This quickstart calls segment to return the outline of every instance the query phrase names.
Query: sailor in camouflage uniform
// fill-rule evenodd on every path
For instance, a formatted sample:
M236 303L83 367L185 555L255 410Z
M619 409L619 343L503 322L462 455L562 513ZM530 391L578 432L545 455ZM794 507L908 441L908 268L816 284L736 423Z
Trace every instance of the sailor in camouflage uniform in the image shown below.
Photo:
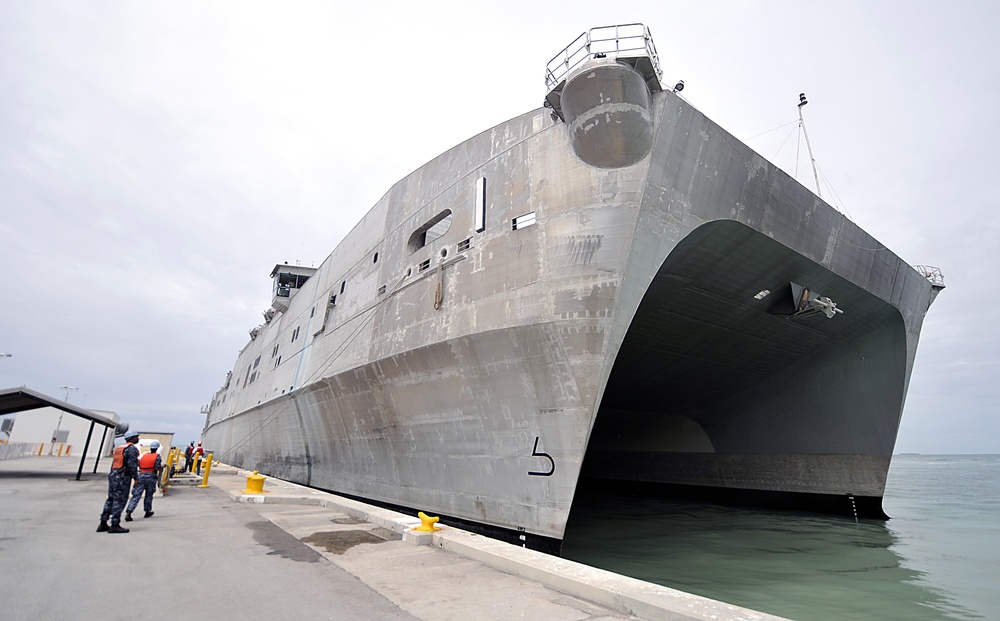
M126 533L130 530L120 526L121 514L125 507L131 482L139 480L138 462L139 458L138 450L135 445L139 439L139 433L131 432L125 436L126 444L115 449L111 471L109 475L109 493L101 517L97 532L120 533ZM109 527L108 521L110 517L111 522Z
M145 513L143 517L148 518L154 515L152 508L153 496L155 492L160 473L163 467L159 453L160 443L154 440L150 445L150 452L139 457L139 482L134 488L125 513L125 521L133 521L132 512L137 508L140 498L145 494L143 504Z

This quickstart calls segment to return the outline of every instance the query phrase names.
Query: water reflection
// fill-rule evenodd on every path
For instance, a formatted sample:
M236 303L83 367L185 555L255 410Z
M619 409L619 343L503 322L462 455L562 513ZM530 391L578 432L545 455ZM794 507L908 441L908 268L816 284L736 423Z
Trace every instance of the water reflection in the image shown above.
M897 619L926 620L983 618L955 603L944 591L933 587L920 570L897 553L903 547L897 535L885 522L727 507L647 497L605 490L580 490L564 538L563 557L647 581L801 621L840 619Z

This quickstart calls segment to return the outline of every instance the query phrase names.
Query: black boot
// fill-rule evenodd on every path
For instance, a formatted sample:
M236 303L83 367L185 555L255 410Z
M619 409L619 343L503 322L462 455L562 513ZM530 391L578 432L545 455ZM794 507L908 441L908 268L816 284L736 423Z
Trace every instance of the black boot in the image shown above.
M97 528L96 532L100 533L101 532L107 532L109 529L108 521L102 520Z
M125 518L124 518L126 522L130 522L133 521L132 514L131 516L132 512L130 511L129 511L125 513Z
M151 510L145 512L143 517L146 518L152 517L154 514L155 513Z
M121 524L112 524L107 532L110 534L123 533L128 533L129 529L124 528L119 525Z

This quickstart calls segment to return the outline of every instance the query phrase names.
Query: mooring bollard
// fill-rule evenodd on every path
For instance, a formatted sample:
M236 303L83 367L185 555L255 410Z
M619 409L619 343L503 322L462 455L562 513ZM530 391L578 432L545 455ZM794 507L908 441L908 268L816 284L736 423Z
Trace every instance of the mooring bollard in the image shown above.
M441 529L434 525L439 521L439 516L428 516L422 511L417 514L421 521L421 525L413 528L413 530L420 532L433 532Z
M162 493L166 493L170 480L170 472L169 467L162 469L159 478L158 483L160 490L161 488Z
M208 482L209 476L213 462L213 453L209 453L206 457L206 461L205 470L202 482L198 487L203 487L201 488L209 487Z
M243 490L243 493L266 493L263 488L266 477L258 474L258 471L255 470L253 474L247 477L247 488Z

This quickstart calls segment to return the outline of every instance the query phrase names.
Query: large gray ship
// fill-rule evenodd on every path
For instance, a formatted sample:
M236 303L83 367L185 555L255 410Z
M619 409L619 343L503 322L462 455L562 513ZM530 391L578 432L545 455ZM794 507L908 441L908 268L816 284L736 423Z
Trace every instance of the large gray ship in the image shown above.
M924 315L943 283L937 270L910 266L828 204L710 120L663 83L657 54L647 27L634 24L593 29L576 39L547 65L545 106L493 127L444 153L395 184L317 268L276 264L271 305L207 410L203 442L224 463L386 505L418 509L542 548L559 546L581 477L662 485L740 499L882 517L881 501Z

